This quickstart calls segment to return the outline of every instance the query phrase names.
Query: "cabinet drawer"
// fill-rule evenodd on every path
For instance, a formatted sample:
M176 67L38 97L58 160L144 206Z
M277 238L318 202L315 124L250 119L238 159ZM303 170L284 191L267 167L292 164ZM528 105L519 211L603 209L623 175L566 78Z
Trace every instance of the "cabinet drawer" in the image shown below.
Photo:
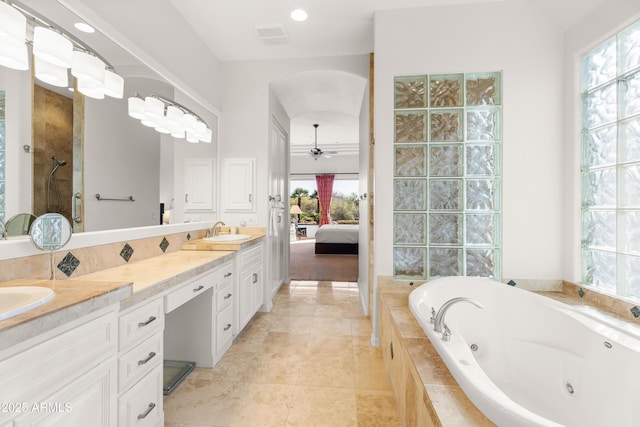
M227 307L217 314L216 323L217 327L216 342L216 351L218 352L222 351L225 345L230 342L233 336L233 329L232 325L233 321L233 314L232 305L227 306Z
M136 306L132 310L120 315L119 320L119 345L120 351L125 350L150 337L155 333L164 329L164 320L163 301L160 297L155 300L140 306Z
M190 300L211 288L217 281L217 272L210 272L189 281L170 293L164 296L165 308L165 313L169 313Z
M149 372L158 364L163 360L163 351L162 334L157 334L148 340L140 344L121 356L118 361L118 376L119 392L124 391Z
M253 265L260 264L262 263L263 251L263 245L261 244L256 245L256 246L241 252L241 269L244 269Z
M234 277L233 278L234 270L234 265L233 260L224 264L218 268L219 276L219 286L224 287L228 285L233 283Z
M226 286L218 289L216 296L216 311L219 312L224 308L232 303L234 296L234 288L232 283L230 283Z
M128 427L135 426L140 427L157 426L163 419L163 402L162 398L163 378L163 368L161 363L139 382L128 391L121 396L119 400L119 427Z

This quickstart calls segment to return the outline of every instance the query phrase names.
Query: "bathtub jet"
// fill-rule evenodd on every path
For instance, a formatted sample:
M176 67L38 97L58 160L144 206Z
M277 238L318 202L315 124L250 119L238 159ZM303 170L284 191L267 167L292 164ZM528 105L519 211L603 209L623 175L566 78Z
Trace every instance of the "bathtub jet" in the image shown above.
M486 416L499 426L519 427L544 426L605 426L628 427L637 426L640 418L640 371L640 332L626 324L596 315L593 310L569 306L547 297L484 278L466 277L445 277L430 281L413 290L409 298L410 309L465 394ZM438 316L433 307L440 307L442 329L452 331L448 341L443 340L434 329ZM470 304L456 304L452 301L463 296L480 304L486 309L478 310Z

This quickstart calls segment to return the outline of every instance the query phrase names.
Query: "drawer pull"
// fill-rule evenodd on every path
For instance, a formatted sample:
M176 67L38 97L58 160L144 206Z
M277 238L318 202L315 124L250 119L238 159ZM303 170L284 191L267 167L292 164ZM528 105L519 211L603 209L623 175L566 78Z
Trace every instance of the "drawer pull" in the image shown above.
M138 323L138 327L143 327L148 325L157 319L156 318L155 316L150 316L148 320L147 321Z
M229 273L224 274L224 278L230 277L232 274L232 272L227 272Z
M143 413L138 415L137 418L139 420L146 418L153 409L155 408L156 404L154 403L149 403L149 404L147 408Z
M225 300L230 298L232 297L232 293L228 293L228 294L224 296L224 298Z
M147 358L138 361L138 365L143 365L147 363L153 358L157 355L156 354L155 352L150 352Z
M252 282L253 284L257 283L258 279L258 275L257 273L253 273L252 278Z
M202 285L198 286L199 287L193 289L193 292L197 292L203 289L204 287L205 286Z
M227 324L227 326L222 329L225 331L226 331L230 329L232 325L231 324Z

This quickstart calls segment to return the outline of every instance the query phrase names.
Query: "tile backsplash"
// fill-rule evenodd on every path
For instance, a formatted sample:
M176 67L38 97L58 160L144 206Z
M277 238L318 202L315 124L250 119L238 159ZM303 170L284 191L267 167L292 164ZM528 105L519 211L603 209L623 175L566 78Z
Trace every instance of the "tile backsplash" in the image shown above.
M56 278L60 280L71 279L90 273L165 254L180 250L182 243L192 239L205 237L206 229L194 231L177 233L86 247L69 250L63 248L55 253ZM0 281L6 281L16 279L48 279L51 275L50 268L51 264L50 253L46 252L42 254L4 260L0 260Z

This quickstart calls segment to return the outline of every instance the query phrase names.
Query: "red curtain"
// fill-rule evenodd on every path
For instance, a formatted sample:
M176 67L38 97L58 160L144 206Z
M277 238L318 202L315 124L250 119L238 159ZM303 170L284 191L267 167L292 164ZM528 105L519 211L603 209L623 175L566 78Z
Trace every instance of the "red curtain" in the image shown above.
M316 175L316 181L318 192L318 197L320 205L320 218L319 227L326 224L330 224L330 212L329 214L334 179L334 175Z

